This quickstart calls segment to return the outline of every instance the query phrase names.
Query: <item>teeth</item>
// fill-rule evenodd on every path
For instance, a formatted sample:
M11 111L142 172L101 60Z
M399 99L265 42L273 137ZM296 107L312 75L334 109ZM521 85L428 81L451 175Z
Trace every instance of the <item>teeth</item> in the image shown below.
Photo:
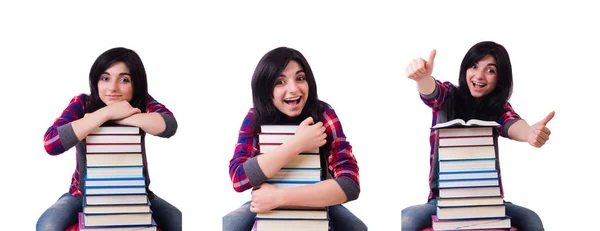
M284 101L292 101L300 99L300 96L293 98L284 99Z
M477 82L473 82L473 84L480 86L485 86L485 84L483 83Z

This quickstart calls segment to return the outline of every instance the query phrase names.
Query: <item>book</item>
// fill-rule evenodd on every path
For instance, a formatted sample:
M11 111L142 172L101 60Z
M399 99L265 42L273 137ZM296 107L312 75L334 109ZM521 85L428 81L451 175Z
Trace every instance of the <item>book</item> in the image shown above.
M116 166L96 167L88 166L86 169L86 177L89 178L136 178L143 177L143 166Z
M438 142L438 144L440 148L445 147L450 147L471 146L475 146L494 145L494 137L492 136L474 136L470 137L439 137Z
M141 153L104 153L88 153L86 156L87 166L91 167L112 166L134 166L143 165L143 159Z
M85 139L87 144L117 144L121 143L130 144L140 144L141 142L141 135L139 134L89 134Z
M79 231L155 231L159 230L157 225L153 218L151 223L150 225L146 226L132 226L110 227L99 227L85 226L82 212L78 212L78 223L77 227Z
M448 160L471 159L477 159L496 158L495 148L492 144L488 146L479 146L445 147L438 147L439 160Z
M149 202L146 194L140 194L136 195L85 195L84 202L84 206L95 205L118 205L141 204L148 204Z
M83 213L90 214L96 214L117 213L146 213L152 211L150 210L150 206L149 204L145 204L143 205L95 205L85 206L83 210Z
M259 146L259 150L261 154L266 152L271 151L275 149L282 144L280 143L259 143L258 146ZM319 148L314 148L316 149L307 150L303 151L303 153L308 154L318 154L319 152Z
M484 179L499 178L499 175L498 171L494 169L495 170L473 171L467 171L445 172L440 172L439 175L439 181L448 180L474 179Z
M268 218L275 219L327 219L327 212L325 209L319 210L279 210L275 209L277 210L272 210L267 212L261 213L257 213L256 218L259 219L270 219Z
M88 226L92 227L95 226L99 227L118 226L131 226L135 225L139 226L152 224L152 215L151 211L146 213L125 213L119 214L115 213L99 214L83 214L83 222L84 226Z
M439 129L438 137L458 137L479 136L492 136L493 134L493 129L489 127L471 127L465 128L456 127L452 128L449 128Z
M292 181L296 180L305 181L320 181L322 172L320 168L282 168L276 173L268 179L275 180L288 180Z
M141 129L137 127L113 124L108 124L101 126L89 134L93 134L91 135L100 134L114 135L117 134L140 134Z
M448 160L439 160L439 172L452 172L473 171L477 171L496 170L496 158L487 158L485 159L471 159L473 160L468 159Z
M261 125L261 133L273 133L284 134L286 133L291 134L295 134L297 129L298 125L283 125L277 124L279 125Z
M480 187L458 188L439 188L439 198L454 198L475 197L482 197L497 196L501 196L500 191L500 186L496 186L492 187Z
M475 179L453 180L446 180L444 181L440 180L438 184L439 188L454 188L475 187L495 186L499 186L499 179L495 178L497 179Z
M494 205L503 205L504 201L502 197L496 196L498 197L485 197L463 198L439 198L437 202L437 206L440 207L462 207L471 206Z
M432 215L432 225L434 230L484 230L488 231L501 230L509 230L511 227L510 217L506 216L501 218L477 219L461 220L462 219L453 220L449 220L439 219L436 215Z
M462 119L454 119L449 121L437 124L432 127L434 129L445 128L466 127L476 127L480 126L487 127L498 127L501 125L494 121L487 121L476 119L471 119L467 121L465 121Z
M437 217L440 219L463 219L486 218L492 218L505 217L505 205L490 205L488 206L481 206L459 207L437 207Z
M111 195L120 194L118 195L127 194L146 194L146 189L145 185L141 186L116 186L118 187L110 186L94 186L86 187L84 188L85 192L85 194L90 195Z
M96 153L141 153L141 144L90 144L86 143L86 152L87 154Z
M86 176L84 180L85 182L84 186L86 187L103 186L114 186L112 187L121 186L145 186L145 179L144 177L132 178L88 178L86 173Z
M292 220L282 219L258 219L257 217L256 225L257 230L262 231L280 231L284 230L289 231L304 231L311 230L309 231L322 230L326 231L329 230L329 220L327 219Z

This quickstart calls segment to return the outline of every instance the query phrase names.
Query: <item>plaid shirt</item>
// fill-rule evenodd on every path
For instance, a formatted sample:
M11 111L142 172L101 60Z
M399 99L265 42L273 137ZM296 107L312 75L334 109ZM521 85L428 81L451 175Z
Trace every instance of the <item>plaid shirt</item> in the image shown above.
M324 111L322 120L323 124L326 129L327 143L330 144L328 156L328 171L334 179L344 176L348 177L353 180L359 185L359 177L357 161L352 153L352 147L344 135L340 121L334 111L330 106L326 106ZM253 109L250 109L243 122L239 134L238 141L235 147L234 154L230 162L229 171L234 190L238 192L242 192L253 187L244 170L243 165L248 159L253 158L259 153L258 147L254 146L257 137L253 135L253 125L255 120Z
M442 82L436 79L436 88L437 94L432 98L428 99L421 95L421 98L424 103L432 109L432 127L438 123L438 111L442 109L442 106L449 95L457 90L456 86L449 82ZM497 122L502 126L496 128L497 133L502 136L508 138L508 127L521 118L513 109L511 105L507 102L504 107L504 112ZM430 145L430 166L429 179L430 183L434 174L438 174L437 172L433 172L434 162L434 155L437 155L435 144L438 134L437 130L432 129L429 137ZM503 196L503 189L501 181L499 164L498 169L500 188L501 195ZM428 200L435 198L437 196L431 188ZM451 91L452 88L455 91Z
M49 155L58 155L67 151L70 147L63 147L59 135L58 128L64 125L77 120L83 118L85 114L85 108L90 102L85 100L87 98L85 94L80 94L82 95L75 96L70 102L66 109L64 109L60 117L56 119L54 123L49 127L44 136L44 147ZM77 163L74 174L72 176L69 192L72 196L77 197L81 196L83 194L79 189L79 160L78 162L79 155L76 155ZM148 104L145 112L156 112L164 114L174 115L166 107L158 102L148 94L147 97Z

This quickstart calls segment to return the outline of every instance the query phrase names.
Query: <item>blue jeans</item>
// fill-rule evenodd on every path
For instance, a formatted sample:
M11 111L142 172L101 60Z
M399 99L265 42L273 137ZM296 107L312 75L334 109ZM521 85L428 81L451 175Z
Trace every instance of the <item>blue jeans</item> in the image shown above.
M433 199L426 204L411 206L402 210L402 231L419 231L425 228L431 227L432 223L431 216L436 214L437 200ZM542 231L544 230L542 222L539 216L532 210L514 204L510 202L505 202L507 216L511 216L511 225L521 231Z
M78 212L82 212L83 206L82 197L76 198L68 193L65 193L49 208L41 215L37 222L36 227L36 231L63 231L73 225L78 223ZM178 231L182 230L182 213L177 208L166 201L155 195L155 197L150 201L154 219L159 227L164 231Z
M367 231L367 226L362 221L342 205L334 205L329 207L329 216L334 230L339 231ZM255 221L256 213L250 212L250 201L244 204L239 208L231 212L223 217L223 231L250 231L252 228Z

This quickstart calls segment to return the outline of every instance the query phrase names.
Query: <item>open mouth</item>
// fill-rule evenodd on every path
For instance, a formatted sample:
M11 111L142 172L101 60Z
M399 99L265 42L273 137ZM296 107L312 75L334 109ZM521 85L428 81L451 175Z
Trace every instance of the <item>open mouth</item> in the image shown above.
M284 102L289 105L291 106L295 106L299 104L301 100L301 96L296 96L298 97L284 99Z
M472 81L472 86L477 89L480 89L485 87L486 85L487 87L487 84L480 82Z

